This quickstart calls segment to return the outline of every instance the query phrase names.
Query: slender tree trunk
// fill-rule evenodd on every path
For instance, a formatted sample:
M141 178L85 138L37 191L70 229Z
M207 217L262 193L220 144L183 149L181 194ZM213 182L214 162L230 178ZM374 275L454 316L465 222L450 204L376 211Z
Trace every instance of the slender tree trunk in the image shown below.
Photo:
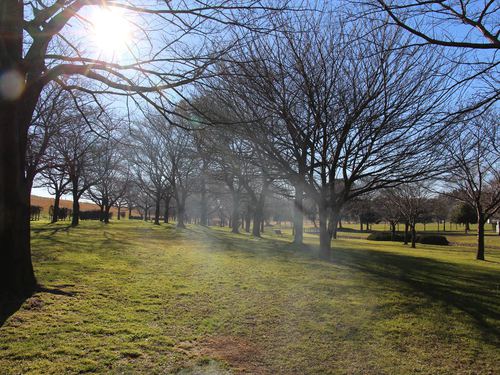
M294 238L293 243L299 245L303 245L303 226L304 218L303 201L303 197L304 193L302 184L298 183L295 187L294 207L293 218Z
M477 250L476 259L479 260L485 260L485 254L484 233L484 224L485 226L484 214L480 211L478 211L478 219L477 228L478 226L477 235Z
M105 220L105 204L103 203L99 205L100 210L99 221L104 222Z
M165 199L165 204L164 219L164 223L168 223L169 221L169 207L171 198L169 194Z
M200 210L200 224L203 226L208 226L208 209L207 194L205 181L204 176L202 176L201 180L201 189Z
M56 189L55 194L53 209L53 214L52 218L51 223L56 223L59 219L59 210L61 193L57 190Z
M396 224L394 222L390 222L391 232L391 241L394 241L395 240Z
M117 220L121 220L121 203L119 203L117 207L118 208L117 215Z
M408 245L408 233L409 225L408 221L405 221L404 238L404 244L407 245Z
M411 225L411 246L412 248L416 248L416 225L415 223Z
M260 233L261 225L261 216L258 208L256 207L255 211L254 209L253 220L252 235L256 237L260 237L261 231Z
M327 210L324 204L323 204L318 207L319 209L319 218L320 240L320 257L324 259L330 259L331 243L331 239L330 234L327 227Z
M360 222L360 230L362 233L364 229L363 224L362 218L361 217L359 218Z
M446 232L446 220L443 220L443 232Z
M132 210L131 206L128 206L128 219L130 220L132 212Z
M71 226L76 227L79 223L79 215L80 209L79 200L78 187L77 182L73 182L72 193L73 203L72 207L72 211L73 209Z
M239 233L239 214L240 208L239 210L240 199L239 194L237 191L233 191L232 198L233 210L232 208L231 223L232 233Z

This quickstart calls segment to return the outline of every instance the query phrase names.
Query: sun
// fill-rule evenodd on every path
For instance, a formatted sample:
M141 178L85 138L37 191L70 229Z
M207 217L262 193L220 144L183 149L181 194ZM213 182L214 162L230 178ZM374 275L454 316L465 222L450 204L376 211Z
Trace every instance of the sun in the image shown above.
M105 8L99 7L94 10L91 20L92 24L92 38L96 46L101 54L113 56L124 52L127 48L127 44L130 39L131 30L129 22L120 10L112 8Z

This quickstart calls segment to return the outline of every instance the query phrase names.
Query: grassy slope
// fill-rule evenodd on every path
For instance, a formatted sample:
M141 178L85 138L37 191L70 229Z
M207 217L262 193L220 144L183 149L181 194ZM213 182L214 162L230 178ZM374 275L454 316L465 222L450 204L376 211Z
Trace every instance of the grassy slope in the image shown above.
M67 230L63 225L34 224L34 258L38 279L47 289L28 300L0 329L0 374L34 373L53 374L91 372L106 373L174 373L184 368L180 373L225 373L228 369L255 374L358 374L362 373L379 374L493 374L500 366L500 250L488 252L489 262L472 261L474 249L423 246L413 251L401 245L354 240L337 240L331 262L315 260L314 256L316 236L307 236L308 249L297 249L287 244L288 238L254 239L244 235L232 235L223 229L192 227L180 232L169 226L154 227L150 224L122 221L108 226L85 222L80 228Z

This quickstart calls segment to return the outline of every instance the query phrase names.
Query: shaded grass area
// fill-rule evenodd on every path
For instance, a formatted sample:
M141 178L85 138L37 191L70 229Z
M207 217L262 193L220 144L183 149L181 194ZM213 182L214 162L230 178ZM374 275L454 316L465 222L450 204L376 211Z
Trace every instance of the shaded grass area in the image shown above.
M240 373L263 374L494 374L500 367L500 257L497 251L490 254L491 262L477 262L470 258L471 250L467 248L422 246L415 251L398 244L377 243L361 240L339 240L335 242L331 262L321 261L315 257L317 236L306 236L306 245L299 248L289 244L290 237L267 234L261 239L227 233L226 229L193 227L179 231L169 225L155 226L146 223L125 221L108 225L84 222L80 228L66 228L62 225L35 224L33 238L34 261L39 281L45 288L26 301L0 328L0 374L32 373L55 374L69 373L218 374Z

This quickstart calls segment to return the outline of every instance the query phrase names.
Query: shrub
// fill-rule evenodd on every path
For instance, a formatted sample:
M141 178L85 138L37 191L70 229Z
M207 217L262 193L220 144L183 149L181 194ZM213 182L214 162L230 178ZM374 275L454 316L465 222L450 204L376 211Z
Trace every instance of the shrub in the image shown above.
M393 240L391 232L372 232L367 238L368 240L381 241L392 241L403 242L404 240L404 233L398 233L400 232L395 233L394 238Z
M418 243L424 244L439 245L449 245L449 243L446 237L441 235L418 235L416 239Z

